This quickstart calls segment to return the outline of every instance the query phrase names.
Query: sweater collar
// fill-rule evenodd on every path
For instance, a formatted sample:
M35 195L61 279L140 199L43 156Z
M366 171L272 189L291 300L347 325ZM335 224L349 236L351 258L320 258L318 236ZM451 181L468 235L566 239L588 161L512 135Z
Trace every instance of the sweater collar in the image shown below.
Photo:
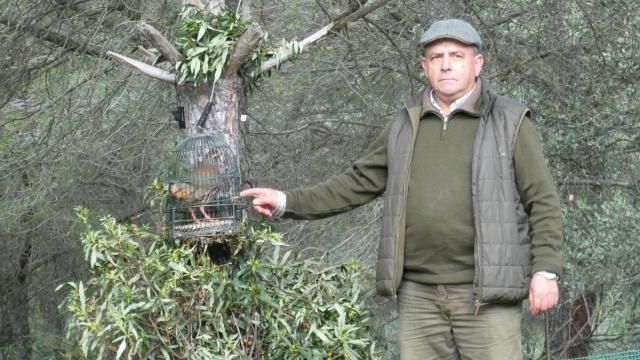
M452 103L451 108L452 109L450 114L457 111L462 111L474 116L481 116L482 114L484 100L482 94L486 84L481 78L478 78L474 87L471 91ZM440 109L435 102L435 95L432 88L430 86L423 92L421 117L428 113L436 113L443 115Z
M458 109L463 107L463 106L471 96L472 94L477 97L478 93L476 90L479 85L474 83L474 87L468 92L458 99L451 103L449 107L450 111L448 112L452 112ZM444 115L444 113L439 105L437 101L436 95L434 90L432 89L429 94L431 105L434 107ZM472 101L473 103L473 98Z
M492 109L497 96L485 78L479 77L476 83L476 87L473 92L477 92L476 94L472 93L465 103L458 110L467 112L473 115L486 117ZM414 96L404 100L404 103L413 127L416 129L422 116L427 112L431 111L435 113L440 113L430 103L429 94L432 88L429 86ZM427 98L427 102L425 105L425 95Z
M496 100L497 96L485 78L479 77L474 91L478 91L477 98L472 94L462 107L460 111L467 111L471 114L483 117L487 117L493 108ZM431 110L423 108L425 93L427 97L432 88L429 87L412 97L403 99L412 126L415 134L421 119L424 114ZM427 105L434 113L438 113L429 100ZM468 104L474 104L470 107L466 107Z

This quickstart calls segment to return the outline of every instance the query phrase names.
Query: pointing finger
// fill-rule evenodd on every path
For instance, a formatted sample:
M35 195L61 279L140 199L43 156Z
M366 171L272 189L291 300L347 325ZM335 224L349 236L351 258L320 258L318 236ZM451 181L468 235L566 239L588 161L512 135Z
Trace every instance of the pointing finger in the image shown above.
M250 189L249 189L241 191L239 195L244 198L249 197L256 197L262 195L263 193L262 189L258 188L252 188Z

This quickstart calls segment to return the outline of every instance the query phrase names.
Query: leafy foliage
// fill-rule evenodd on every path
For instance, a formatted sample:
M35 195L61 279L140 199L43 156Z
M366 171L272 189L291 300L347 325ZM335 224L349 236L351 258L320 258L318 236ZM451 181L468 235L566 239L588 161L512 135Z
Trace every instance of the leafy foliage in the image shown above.
M180 84L190 81L197 85L210 79L215 83L220 77L224 68L228 65L232 50L234 45L249 25L249 22L238 17L234 12L226 11L218 15L204 12L192 5L183 7L176 40L179 51L185 56L184 60L176 62L176 69L180 74Z
M640 334L640 279L638 272L640 261L637 255L638 227L640 223L640 214L636 210L634 200L623 191L609 190L600 197L579 194L574 206L565 209L566 235L565 255L566 259L567 277L564 281L573 294L596 293L601 302L593 315L593 323L597 324L596 337L615 338L620 346L625 346L637 340Z
M355 261L339 266L322 270L310 261L290 262L291 252L281 253L283 246L279 235L266 228L258 229L249 228L234 241L235 254L228 265L211 265L200 245L186 244L167 239L144 228L119 224L111 217L101 218L99 229L94 229L87 211L80 208L76 213L87 228L82 239L90 274L88 282L72 282L58 287L70 290L62 307L71 317L67 336L76 344L82 356L96 358L150 358L236 359L251 358L306 359L349 359L376 358L375 343L370 337L375 326L367 302L363 271Z
M239 17L236 13L229 11L216 15L204 12L192 5L186 5L181 12L176 41L178 51L183 55L184 59L176 63L175 68L180 75L179 84L192 82L196 85L210 81L217 82L224 70L228 66L234 47L238 40L251 24L249 20ZM252 77L266 58L274 57L279 65L284 54L290 52L297 56L303 49L301 44L296 41L287 42L283 39L279 47L274 50L261 46L256 47L243 65L239 72L241 76ZM262 40L267 40L268 36L266 32Z

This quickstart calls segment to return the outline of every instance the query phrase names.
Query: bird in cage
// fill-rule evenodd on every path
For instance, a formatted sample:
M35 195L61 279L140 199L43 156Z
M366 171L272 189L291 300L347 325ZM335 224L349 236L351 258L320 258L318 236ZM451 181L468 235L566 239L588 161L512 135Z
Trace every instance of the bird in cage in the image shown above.
M188 204L205 204L214 200L221 189L222 184L221 180L217 178L219 171L218 167L212 164L211 161L203 160L197 168L189 173L189 177L195 181L189 182L177 182L170 185L169 190L169 195L176 200ZM211 219L204 206L200 206L198 210L205 220ZM189 212L194 223L199 223L198 217L194 208L190 207Z

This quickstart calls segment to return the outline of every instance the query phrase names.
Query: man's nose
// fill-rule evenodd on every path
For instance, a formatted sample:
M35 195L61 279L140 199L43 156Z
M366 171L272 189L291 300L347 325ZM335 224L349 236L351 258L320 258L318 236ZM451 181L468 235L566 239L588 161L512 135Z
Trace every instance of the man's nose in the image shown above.
M450 70L451 66L451 60L449 56L448 55L444 55L443 58L441 65L441 70L445 71Z

